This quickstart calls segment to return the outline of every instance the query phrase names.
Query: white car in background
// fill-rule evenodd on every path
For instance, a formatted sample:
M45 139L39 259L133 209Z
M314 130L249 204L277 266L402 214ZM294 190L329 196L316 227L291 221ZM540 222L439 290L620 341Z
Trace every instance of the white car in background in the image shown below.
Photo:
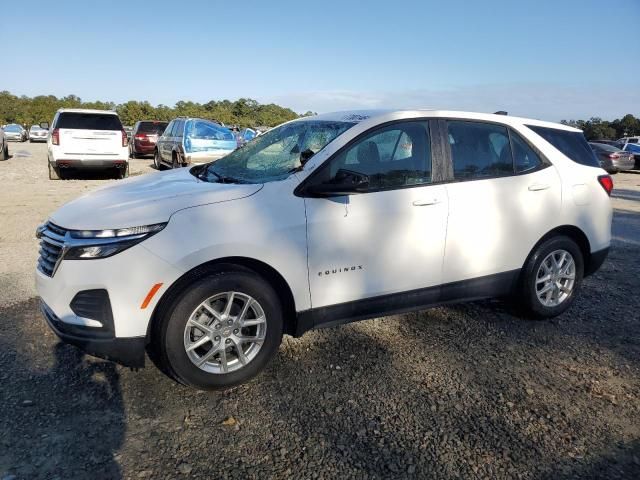
M36 142L46 142L47 140L48 130L45 129L38 125L32 125L29 130L29 140L31 143Z
M49 179L60 179L63 172L67 169L109 169L114 171L118 178L128 177L129 167L128 140L121 122L116 112L104 110L80 109L59 109L55 115L50 128L51 134L47 137Z
M21 142L25 141L26 137L24 129L21 125L17 124L8 124L3 128L6 140Z
M293 120L258 137L243 147L209 164L147 175L102 188L58 208L38 231L41 249L35 278L46 320L57 335L93 354L138 367L144 364L145 347L176 380L201 389L225 388L245 381L258 373L276 353L284 333L300 337L307 330L445 304L490 297L514 296L528 316L553 317L567 310L577 297L583 278L597 270L606 258L611 238L611 178L598 164L581 131L564 125L506 116L460 112L415 110L335 113Z

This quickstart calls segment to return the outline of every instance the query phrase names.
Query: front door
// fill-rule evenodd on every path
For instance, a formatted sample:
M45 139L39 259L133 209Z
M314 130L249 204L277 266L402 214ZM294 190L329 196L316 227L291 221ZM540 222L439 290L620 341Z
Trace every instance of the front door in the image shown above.
M369 185L364 193L328 198L306 198L308 245L308 262L312 308L317 308L435 286L441 282L448 204L445 186L432 184L432 162L428 121L405 121L375 129L365 134L326 162L311 181L327 182L339 175L341 169L368 175Z

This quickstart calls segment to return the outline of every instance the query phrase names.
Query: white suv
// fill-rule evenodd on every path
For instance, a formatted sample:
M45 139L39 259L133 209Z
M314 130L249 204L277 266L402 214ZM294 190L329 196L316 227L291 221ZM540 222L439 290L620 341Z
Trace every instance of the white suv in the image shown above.
M52 122L50 134L47 139L48 149L48 166L50 179L60 179L62 172L67 169L113 169L119 178L128 177L128 139L117 113L113 111L84 109L59 109L56 113Z
M143 365L145 348L162 368L181 382L203 389L222 388L243 382L259 372L275 354L284 333L299 336L310 329L479 298L513 296L528 316L551 317L563 312L574 302L583 278L600 267L609 249L612 212L610 203L611 179L601 168L580 131L567 126L506 116L443 111L364 112L330 114L304 118L281 125L214 163L143 176L97 190L58 209L38 231L42 241L36 279L44 316L58 336L92 354L137 367Z

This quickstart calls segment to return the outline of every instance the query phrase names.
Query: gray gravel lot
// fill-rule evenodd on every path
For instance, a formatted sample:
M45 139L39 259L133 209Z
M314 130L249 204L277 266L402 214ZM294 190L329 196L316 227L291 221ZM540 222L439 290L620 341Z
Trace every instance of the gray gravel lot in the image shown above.
M136 372L82 355L75 348L59 344L38 314L32 275L38 251L34 228L65 201L109 180L99 179L48 181L44 144L10 144L11 159L0 163L0 203L3 207L0 240L0 478L310 478L640 478L640 174L616 174L614 237L613 251L601 271L585 281L581 297L569 312L552 321L534 322L520 320L501 302L483 302L364 322L312 332L299 339L286 338L275 361L253 382L224 393L200 393L176 384L152 367ZM151 159L132 160L132 175L151 171Z

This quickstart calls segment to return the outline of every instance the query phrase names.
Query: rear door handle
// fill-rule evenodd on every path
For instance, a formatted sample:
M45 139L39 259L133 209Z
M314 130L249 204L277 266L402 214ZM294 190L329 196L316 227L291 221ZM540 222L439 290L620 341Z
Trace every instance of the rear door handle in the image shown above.
M550 185L546 184L533 184L528 187L529 192L530 191L538 191L545 190L550 188Z
M434 199L416 200L412 202L413 206L426 206L435 205L440 203L440 199L432 198Z

